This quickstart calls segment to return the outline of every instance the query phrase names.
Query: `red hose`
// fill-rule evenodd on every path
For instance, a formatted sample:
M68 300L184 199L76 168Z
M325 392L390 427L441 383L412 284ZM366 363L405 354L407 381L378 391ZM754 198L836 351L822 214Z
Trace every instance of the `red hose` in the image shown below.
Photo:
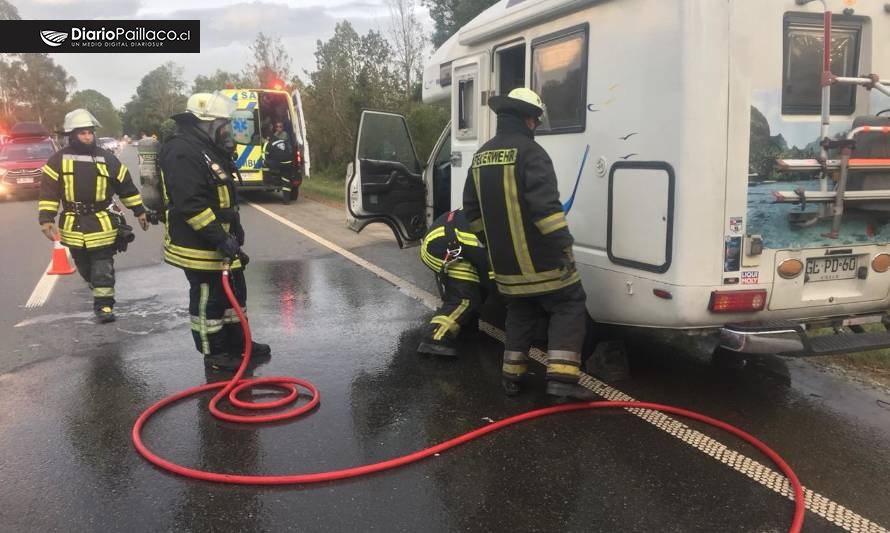
M252 485L278 485L314 483L356 477L402 466L436 454L513 424L558 413L590 409L611 408L646 409L668 413L699 421L730 433L751 444L771 459L791 483L794 493L795 510L789 532L800 533L804 519L804 492L796 475L780 456L755 437L729 424L695 412L671 406L652 403L631 401L601 401L566 404L528 411L490 424L431 447L402 456L371 464L331 471L273 476L222 474L181 466L161 458L146 447L141 439L141 430L150 417L159 410L183 399L212 389L221 389L209 402L211 413L222 420L249 423L271 422L296 417L314 408L319 402L319 392L309 381L291 377L273 377L241 379L250 360L251 335L246 319L231 290L227 271L223 276L223 286L229 301L239 317L245 333L245 348L244 361L231 381L200 385L162 399L144 411L136 421L132 430L132 440L138 452L150 462L166 470L190 478L222 483ZM308 403L292 410L263 416L245 416L222 412L216 406L224 397L233 406L244 409L259 410L279 407L297 398L300 394L297 386L304 387L312 397ZM262 403L250 403L237 399L239 393L256 386L279 388L287 392L284 398Z

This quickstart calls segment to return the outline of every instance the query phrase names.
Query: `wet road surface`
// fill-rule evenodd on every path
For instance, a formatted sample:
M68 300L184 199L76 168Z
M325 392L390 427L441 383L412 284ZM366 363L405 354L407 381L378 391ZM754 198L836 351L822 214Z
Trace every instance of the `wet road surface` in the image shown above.
M417 464L363 478L297 487L233 487L193 481L159 471L136 454L130 442L130 428L140 412L161 397L218 377L206 374L192 345L187 324L187 285L181 272L160 262L158 227L141 239L145 249L118 256L118 323L101 327L93 323L87 287L74 275L60 280L48 302L38 310L23 310L20 286L36 283L20 277L3 281L4 293L19 298L4 307L0 427L0 525L10 531L785 531L791 518L790 500L639 418L620 411L565 414L505 430ZM300 421L257 427L239 427L210 418L204 398L185 401L154 417L144 432L146 443L163 457L186 465L232 473L281 474L322 471L375 462L422 448L506 416L546 405L540 366L528 393L509 400L498 390L500 343L483 335L465 343L459 361L419 357L414 351L431 309L380 278L246 205L241 211L248 234L248 311L256 339L272 344L274 358L255 375L292 375L310 380L322 391L320 408ZM631 347L632 378L613 386L635 398L696 409L744 428L775 448L794 467L805 486L870 521L842 528L810 511L805 531L881 531L890 524L890 411L879 402L890 398L819 372L805 362L770 357L739 372L726 372L673 350L634 343ZM342 226L342 214L304 200L284 208L259 194L256 201L428 291L434 291L431 276L416 258L417 249L399 251L384 230L352 237ZM745 444L692 422L689 426L762 463L768 462ZM21 232L34 230L28 217ZM9 223L4 203L0 219Z

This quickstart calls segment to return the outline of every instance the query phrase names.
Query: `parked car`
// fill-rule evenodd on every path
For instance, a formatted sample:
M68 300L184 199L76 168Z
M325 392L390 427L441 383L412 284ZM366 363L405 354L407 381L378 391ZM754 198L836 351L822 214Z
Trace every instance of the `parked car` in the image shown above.
M7 142L0 146L0 197L10 198L15 195L27 192L35 192L40 186L41 168L46 162L59 148L42 125L31 123L15 126Z
M120 147L119 143L116 139L108 137L101 137L96 141L99 147L112 152L117 153Z

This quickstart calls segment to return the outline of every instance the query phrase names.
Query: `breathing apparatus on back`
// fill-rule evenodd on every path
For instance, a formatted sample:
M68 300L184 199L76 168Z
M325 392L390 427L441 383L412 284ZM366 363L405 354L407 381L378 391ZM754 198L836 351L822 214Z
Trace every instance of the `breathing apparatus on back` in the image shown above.
M221 93L195 93L188 98L185 112L173 116L180 130L190 136L199 138L217 154L227 160L233 159L235 151L235 142L231 128L231 115L236 106L232 100ZM158 157L160 146L157 140L149 138L140 141L138 146L143 189L142 193L144 204L149 211L149 220L155 224L164 219L164 201Z

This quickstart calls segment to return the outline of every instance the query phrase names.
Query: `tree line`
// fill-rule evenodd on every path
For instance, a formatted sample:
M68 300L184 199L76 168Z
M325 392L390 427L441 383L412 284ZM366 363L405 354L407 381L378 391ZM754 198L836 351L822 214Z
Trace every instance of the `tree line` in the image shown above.
M425 36L415 14L416 0L386 0L390 16L388 32L372 30L361 36L348 21L339 21L330 40L316 42L315 70L303 72L303 78L290 71L291 60L280 37L259 33L250 47L251 60L241 72L217 71L197 76L190 84L184 80L182 67L171 61L148 72L141 80L130 100L118 111L107 97L92 89L73 91L78 82L46 54L0 54L0 129L22 120L38 120L53 130L58 129L66 112L77 107L88 107L104 126L98 132L100 136L155 134L162 138L172 133L174 126L170 116L183 110L188 94L223 89L228 87L247 88L271 87L275 82L301 93L315 169L339 175L352 156L358 119L362 109L368 108L401 112L407 116L421 159L427 156L448 118L447 110L421 103L421 90L423 59L429 43L437 48L463 25L497 0L420 0L429 10L434 22L433 35ZM20 19L17 10L6 0L0 0L0 19Z

